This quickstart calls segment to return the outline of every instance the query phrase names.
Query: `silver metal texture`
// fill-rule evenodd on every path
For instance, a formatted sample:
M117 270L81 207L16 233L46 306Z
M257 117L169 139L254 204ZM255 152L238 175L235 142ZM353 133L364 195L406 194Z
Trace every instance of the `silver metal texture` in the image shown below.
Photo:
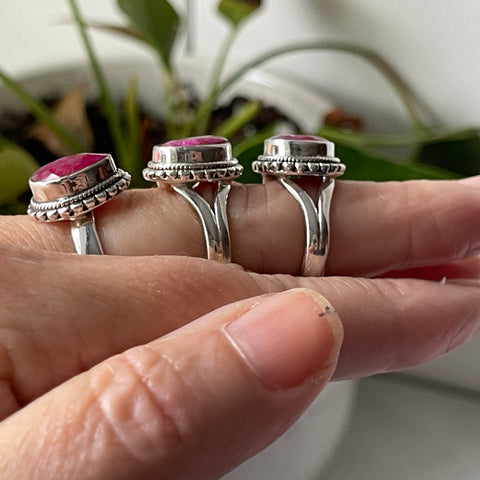
M144 179L160 184L169 184L172 189L186 199L197 213L201 221L205 239L208 259L220 262L227 263L231 261L231 252L227 210L227 203L232 181L241 175L243 168L233 156L230 143L222 137L203 136L178 140L154 147L151 160L143 171ZM218 183L212 206L195 190L200 182L211 182Z
M40 222L52 222L66 220L70 220L71 234L77 254L104 254L95 225L93 210L116 196L129 187L131 177L129 173L117 168L113 159L109 154L80 154L65 157L43 167L33 174L29 181L30 187L33 195L28 208L27 213ZM69 162L74 162L80 157L87 158L91 155L92 161L84 167L64 175L55 173L55 168L51 169L53 173L49 173L49 166L61 161L64 169L68 169ZM44 173L42 177L38 179L38 172L45 169L48 174ZM61 166L59 172L63 170Z
M77 254L104 254L101 244L95 225L94 216L92 210L76 218L71 224L71 235Z
M274 176L292 196L300 206L305 222L305 248L301 271L303 276L323 276L328 253L330 238L330 206L335 184L334 179L344 173L346 167L334 155L335 148L333 143L320 137L304 135L284 135L266 139L264 146L264 153L257 158L252 164L253 170L265 177ZM312 199L305 190L296 183L291 177L316 176L321 177L321 182L317 200Z

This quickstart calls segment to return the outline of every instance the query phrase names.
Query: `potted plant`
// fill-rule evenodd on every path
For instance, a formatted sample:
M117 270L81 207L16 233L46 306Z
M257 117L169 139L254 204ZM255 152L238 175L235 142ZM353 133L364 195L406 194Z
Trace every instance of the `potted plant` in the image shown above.
M46 83L51 90L51 79L47 73L32 80L44 84L33 88L40 97L32 95L29 82L17 82L0 69L0 78L7 89L20 99L31 115L28 128L34 140L14 142L18 138L12 130L0 130L0 205L2 212L24 212L28 177L38 166L38 161L48 161L61 154L92 150L95 135L108 138L107 144L120 166L132 172L135 184L142 187L141 170L148 158L150 144L177 137L214 133L232 138L235 154L248 170L250 163L260 151L264 140L280 128L285 128L323 135L336 142L338 154L347 165L347 178L379 180L417 178L451 178L480 169L477 156L471 155L471 165L459 167L431 154L440 146L480 148L477 129L433 130L423 124L413 94L397 72L384 60L374 53L359 46L337 42L315 41L283 46L255 57L224 75L229 50L239 30L261 6L261 0L220 0L218 10L232 28L209 72L207 90L203 92L189 75L180 75L172 49L181 35L181 18L167 0L117 0L128 21L127 25L108 25L84 20L75 0L69 0L74 22L80 33L89 61L91 76L86 76L82 67L73 67L57 74L58 94L49 107L43 101ZM294 52L307 50L314 51L330 50L359 56L378 69L398 92L412 118L412 134L380 136L360 132L360 121L337 110L327 101L299 88L295 106L309 113L301 116L314 120L309 124L302 123L288 103L278 104L286 89L291 92L292 85L275 78L268 105L258 101L267 96L265 88L244 76L271 59ZM295 478L302 471L314 478L334 447L334 440L340 438L352 405L354 383L331 384L295 427L271 447L230 474L229 478ZM125 79L125 65L109 65L108 74L98 60L89 35L90 28L117 32L130 40L148 44L159 67L159 86L152 79L153 64L135 66L138 78ZM407 146L414 150L409 162L399 163L379 155L376 149L385 146ZM70 84L72 78L96 85L97 98L87 106L87 93L81 86L66 94L61 84L67 78L64 84ZM154 112L149 111L141 101L145 68L149 73L148 94L163 95L163 102L156 102ZM260 179L252 175L245 175L246 182Z
M261 1L224 0L219 2L218 11L230 25L230 30L211 69L206 68L209 78L207 91L189 90L189 81L180 75L173 53L174 46L182 35L181 18L167 0L118 0L118 6L127 18L129 24L120 26L85 21L75 0L69 0L74 21L86 50L98 93L98 102L115 157L120 166L132 171L134 185L143 187L140 172L148 154L148 148L141 148L145 137L145 114L138 104L138 86L132 77L124 90L122 112L90 40L89 28L113 31L134 41L147 43L160 67L163 98L163 126L153 134L156 141L191 135L215 132L233 138L235 154L246 167L245 181L259 181L256 177L248 174L250 161L260 150L264 139L272 134L281 115L274 115L256 124L263 108L257 98L248 99L212 117L222 95L249 72L274 58L300 51L334 51L359 56L379 70L397 91L412 120L412 133L399 135L373 135L359 131L361 122L332 108L330 115L317 115L317 125L309 132L325 136L336 143L339 154L347 165L347 178L378 180L420 178L451 178L461 175L469 175L480 171L480 141L477 128L433 129L425 125L416 105L415 97L399 74L388 63L373 52L359 46L340 42L314 41L282 46L257 56L224 75L225 66L229 51L240 29L261 6ZM0 212L21 212L24 208L23 194L27 189L27 177L38 165L32 157L15 145L15 135L0 128L0 157L1 181ZM4 72L0 70L0 79L25 105L36 120L44 125L42 138L54 136L61 147L56 153L72 153L91 149L92 145L88 138L88 128L62 121L62 116L48 108ZM397 163L378 153L378 148L386 147L408 147L412 152L407 162ZM76 104L72 116L86 115L81 101ZM462 156L462 162L451 160ZM53 159L47 156L43 162Z

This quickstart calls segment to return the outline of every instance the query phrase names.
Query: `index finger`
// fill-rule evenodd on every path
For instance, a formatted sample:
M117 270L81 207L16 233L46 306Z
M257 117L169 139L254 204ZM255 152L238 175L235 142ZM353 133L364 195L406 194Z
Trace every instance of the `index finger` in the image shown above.
M456 181L421 181L376 183L372 182L337 182L331 209L331 245L326 274L339 275L375 276L389 271L447 263L480 253L480 176L467 183ZM278 182L269 182L264 185L234 185L230 194L228 208L232 248L232 260L249 270L261 273L283 273L296 274L300 272L305 241L305 229L303 217L298 204ZM96 210L97 225L106 253L120 255L172 254L205 257L206 252L201 223L196 213L187 202L169 189L155 189L130 191ZM58 251L74 252L68 225L63 222L52 224L40 224L27 217L0 217L0 241ZM319 180L304 182L305 189L316 190Z

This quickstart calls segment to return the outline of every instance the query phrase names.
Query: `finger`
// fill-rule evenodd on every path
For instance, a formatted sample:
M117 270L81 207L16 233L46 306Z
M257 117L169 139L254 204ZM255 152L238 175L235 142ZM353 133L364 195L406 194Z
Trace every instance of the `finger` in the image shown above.
M408 279L377 279L373 280L345 278L326 286L321 285L321 291L326 295L331 295L333 306L339 305L339 315L346 315L344 345L338 367L334 375L336 379L358 378L375 374L403 370L431 360L447 353L464 344L480 332L480 282L476 280L467 281L455 280L445 283Z
M478 184L453 181L415 181L399 183L337 182L331 210L331 247L327 265L327 274L334 275L372 276L391 271L447 263L480 253L480 177L475 177ZM229 198L229 212L233 261L250 270L262 273L280 273L299 274L302 261L305 239L305 227L299 205L278 182L269 182L265 185L234 185ZM167 188L128 192L98 209L95 216L106 253L125 255L176 254L206 257L206 247L199 218L188 203ZM15 217L0 217L0 239L5 242L63 251L74 251L67 224L38 224L28 217ZM305 188L312 191L318 189L318 181L303 181Z
M448 263L480 254L480 225L476 219L480 213L480 176L468 181L420 181L359 184L355 182L348 183L348 195L339 198L346 202L338 201L334 212L337 217L332 225L331 253L326 271L339 275L364 275L373 276L394 270L402 270ZM345 186L339 184L340 190Z
M251 299L225 307L204 317L171 335L114 357L47 394L0 425L0 470L5 478L26 479L36 478L103 479L160 478L193 479L218 478L271 443L295 421L322 389L334 371L342 339L342 327L337 315L326 299L311 291L295 290L278 295Z
M453 262L447 264L424 267L413 268L404 270L387 272L386 274L382 274L382 277L387 278L416 278L437 281L444 281L454 279L480 279L480 256L476 256Z
M146 343L220 306L246 298L297 287L308 287L329 298L341 317L345 328L345 339L335 377L340 378L354 377L409 367L445 353L471 338L478 331L480 319L480 284L479 280L436 282L409 279L297 278L286 275L265 276L247 273L238 268L204 260L184 257L119 257L81 256L11 249L0 269L0 304L4 307L0 322L0 383L8 394L3 395L4 415L25 404L67 379L111 356L136 345ZM35 279L35 285L24 280Z

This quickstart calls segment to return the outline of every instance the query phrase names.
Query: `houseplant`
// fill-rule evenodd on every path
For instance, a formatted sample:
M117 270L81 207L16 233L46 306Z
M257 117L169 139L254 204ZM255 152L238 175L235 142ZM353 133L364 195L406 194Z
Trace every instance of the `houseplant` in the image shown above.
M138 17L139 12L152 12L152 2L135 2L135 10L129 10L133 3L124 1L118 3L128 15L134 28L122 28L106 25L96 25L90 21L92 27L103 29L114 29L139 41L145 41L153 46L161 61L166 77L164 88L168 98L174 100L165 110L173 116L166 122L167 136L183 136L192 133L202 133L208 126L216 98L224 88L235 81L245 71L275 56L302 49L334 49L359 55L377 65L398 88L411 112L415 132L408 136L398 136L387 138L346 131L346 119L341 119L337 127L318 125L318 132L336 141L342 159L349 164L349 170L355 178L369 178L373 179L431 177L435 178L452 177L454 173L426 167L420 162L403 165L397 165L385 159L371 155L369 149L379 144L384 145L404 144L425 147L444 142L454 143L475 140L476 130L445 132L430 131L421 121L411 100L411 94L396 73L391 71L388 65L372 53L358 47L337 43L317 42L280 48L242 66L236 72L221 82L220 75L228 47L225 47L212 77L211 89L192 111L190 99L185 93L185 83L174 77L171 61L172 36L168 35L166 40L153 38L149 23ZM117 159L126 168L125 162L138 161L132 167L136 171L144 160L139 152L138 138L140 109L136 97L135 82L131 83L125 96L126 114L123 119L119 116L113 95L91 48L85 28L85 22L82 18L75 2L71 1L72 9L89 54L101 96L101 104L114 141ZM220 10L225 14L236 30L259 6L260 2L231 2L220 2ZM51 112L45 109L4 73L2 78L9 87L22 97L33 113L54 130L58 130L59 126ZM229 118L223 128L229 128L230 136L251 119L260 106L254 101L247 101L237 113ZM239 141L236 145L237 154L245 158L248 165L250 156L260 147L264 137L269 135L273 126L268 125L265 130ZM59 135L72 151L84 149L84 145L61 129L64 125L60 124ZM174 33L179 17L172 13L168 15L161 14L162 19L171 18L171 25L159 30ZM23 154L17 148L13 162L16 166L8 169L18 173L21 161L14 160ZM12 156L12 143L4 139L2 150ZM156 1L155 8L168 8L167 3ZM153 13L145 15L149 21L156 18ZM25 172L30 165L25 162ZM162 44L168 40L167 48Z
M229 51L240 29L261 6L261 1L223 0L218 3L218 11L228 22L230 30L210 71L208 86L205 92L190 92L179 74L174 57L174 47L183 34L181 27L182 19L167 0L118 0L117 4L128 20L126 25L110 25L84 19L75 0L69 0L73 18L87 53L99 95L98 102L113 144L112 148L119 164L133 173L135 186L143 186L140 173L146 159L141 147L141 108L137 101L138 88L133 78L125 90L123 112L119 108L89 38L89 28L113 31L133 41L147 43L161 68L164 97L164 140L196 134L214 133L234 138L234 152L247 168L246 181L259 181L256 177L248 174L250 161L259 153L264 139L272 134L277 118L246 136L240 133L245 126L254 123L262 108L257 99L247 100L220 124L211 121L219 97L248 71L280 56L299 51L334 51L358 56L371 64L381 72L396 90L404 103L412 122L412 132L408 134L382 136L362 133L353 129L351 119L342 114L329 116L327 123L321 117L314 132L335 141L339 154L348 167L346 178L380 180L418 178L453 178L460 175L469 175L480 171L480 140L477 128L447 129L431 129L422 121L414 95L401 77L388 63L373 52L358 46L340 42L314 41L282 46L258 56L233 70L227 76L223 75ZM0 212L21 212L25 208L21 197L27 188L26 178L38 166L32 157L13 145L11 135L0 136L0 157L1 181ZM44 124L57 136L65 154L92 149L89 142L57 120L53 112L32 96L4 72L0 70L0 78L8 88L18 96L36 119ZM407 162L398 163L379 155L376 148L385 147L408 147L412 153ZM463 162L453 162L452 158L463 157Z
M328 457L344 430L352 408L355 388L355 382L337 382L329 386L298 424L273 446L241 467L239 471L231 473L229 478L266 478L282 478L281 475L290 475L284 478L293 478L290 473L304 471L314 475L313 470L317 472ZM58 121L58 109L47 110L33 97L26 92L34 91L42 99L47 92L56 92L61 97L64 92L63 85L70 85L71 81L92 83L92 77L86 74L84 66L74 66L55 73L55 81L52 81L52 72L36 75L24 82L11 84L16 92L26 94L23 98L37 116L52 123L54 130ZM108 65L108 74L102 75L113 105L118 97L115 92L116 87L112 82L125 77L125 65L113 64ZM236 129L234 122L243 123L253 109L258 111L259 107L258 101L242 101L236 115L230 116L222 128ZM139 76L137 84L143 88L143 79L148 76L141 72L152 74L153 64L140 64L134 68ZM302 108L321 104L307 92L300 91L297 98L304 97L306 101L300 102ZM129 93L126 103L130 105L130 116L134 111L140 113L140 108L135 95ZM280 82L273 79L275 89L279 94L284 93L286 88L291 91L292 85L285 86ZM155 75L149 75L152 89L160 91L161 87L155 84ZM263 99L266 90L258 90L258 84L255 89ZM131 122L129 127L140 124L138 117ZM249 89L250 93L255 82L251 81ZM182 87L189 78L182 80ZM157 105L158 111L160 115L161 105ZM129 92L136 90L131 85ZM60 149L65 148L60 140ZM8 141L9 149L14 147ZM266 128L264 135L271 131Z

